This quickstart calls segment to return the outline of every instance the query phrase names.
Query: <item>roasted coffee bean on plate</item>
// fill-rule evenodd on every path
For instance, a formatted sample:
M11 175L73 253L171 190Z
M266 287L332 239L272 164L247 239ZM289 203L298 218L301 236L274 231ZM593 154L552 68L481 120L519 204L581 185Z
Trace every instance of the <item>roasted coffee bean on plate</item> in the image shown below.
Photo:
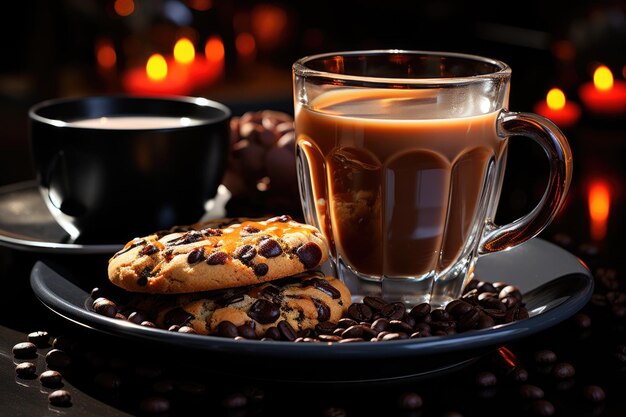
M346 343L367 341L378 342L448 335L487 328L529 318L522 295L518 288L505 282L492 283L475 279L470 281L461 297L452 301L444 308L436 308L427 303L418 304L409 309L402 302L389 302L378 296L365 296L361 302L356 302L350 305L344 317L336 323L322 321L303 335L292 328L287 321L283 321L267 329L261 340L271 340L294 341L300 343L322 342L327 343ZM92 302L92 307L96 313L109 317L114 317L134 323L139 322L138 315L143 320L140 324L155 327L154 321L150 321L144 314L122 304L118 304L112 299L103 297L94 289L93 293L99 296ZM217 326L215 336L237 339L259 339L253 327L246 324L238 326L225 320ZM280 312L274 304L266 300L258 300L250 309L249 316L260 323L272 323L280 317ZM193 329L185 324L191 316L182 309L174 309L169 315L179 312L182 318L174 320L165 320L166 330L184 333L194 333ZM127 316L119 312L134 311Z

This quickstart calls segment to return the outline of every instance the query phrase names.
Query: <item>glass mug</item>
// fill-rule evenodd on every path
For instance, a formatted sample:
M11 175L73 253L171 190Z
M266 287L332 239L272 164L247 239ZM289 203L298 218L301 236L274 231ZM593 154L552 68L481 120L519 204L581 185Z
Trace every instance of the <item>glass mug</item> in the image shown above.
M466 54L394 50L375 50L331 53L302 58L293 64L293 79L298 183L305 220L321 229L329 241L334 270L355 294L371 294L412 305L425 302L441 307L461 295L480 256L514 247L536 236L552 221L564 202L572 177L572 155L567 139L552 122L535 114L508 111L511 68L498 60ZM530 137L544 149L550 164L548 184L543 197L531 212L507 225L496 225L494 221L505 170L508 139L512 136Z

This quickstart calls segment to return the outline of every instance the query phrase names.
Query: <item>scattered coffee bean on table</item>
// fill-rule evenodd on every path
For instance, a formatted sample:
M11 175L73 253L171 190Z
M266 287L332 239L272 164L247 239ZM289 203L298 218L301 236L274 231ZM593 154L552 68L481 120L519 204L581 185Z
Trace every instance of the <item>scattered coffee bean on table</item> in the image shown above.
M72 359L70 355L64 351L59 349L51 349L46 355L46 362L49 368L54 369L60 368L64 368L68 367L71 363Z
M139 403L139 407L141 411L146 413L155 414L165 413L169 411L171 406L170 401L166 398L159 396L152 396L141 399Z
M22 359L31 359L37 357L37 347L34 343L30 342L21 342L14 345L12 349L12 352L15 358Z
M22 378L30 378L35 376L36 372L36 365L30 362L24 362L17 364L15 370L17 375Z
M39 348L45 348L49 346L50 336L47 331L34 331L36 332L32 332L27 335L28 339L28 341L34 344Z
M48 395L49 402L53 405L66 407L71 405L71 393L66 390L55 390Z
M61 373L57 371L53 370L49 370L42 372L40 376L39 375L39 380L41 384L47 387L54 387L62 385L63 377Z

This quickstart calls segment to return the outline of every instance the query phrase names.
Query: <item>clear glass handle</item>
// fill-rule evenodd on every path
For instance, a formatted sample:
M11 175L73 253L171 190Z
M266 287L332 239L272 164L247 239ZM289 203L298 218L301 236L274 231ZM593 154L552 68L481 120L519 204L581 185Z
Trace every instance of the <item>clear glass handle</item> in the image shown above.
M572 179L573 166L571 150L567 139L557 126L549 120L541 116L531 113L501 112L498 121L498 133L502 136L521 136L533 139L544 149L549 161L550 170L548 183L545 191L539 203L530 213L508 224L499 226L490 221L486 225L484 234L479 249L479 254L484 254L504 250L518 245L536 236L552 221L564 202Z

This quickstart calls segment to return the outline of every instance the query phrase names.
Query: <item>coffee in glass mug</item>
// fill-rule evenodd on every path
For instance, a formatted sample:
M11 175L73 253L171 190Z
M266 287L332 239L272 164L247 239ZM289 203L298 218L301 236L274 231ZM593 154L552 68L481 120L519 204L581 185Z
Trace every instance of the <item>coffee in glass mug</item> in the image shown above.
M553 123L535 114L509 112L507 108L511 70L507 65L497 60L463 54L392 50L333 53L303 58L294 64L294 93L298 175L302 204L306 221L320 228L329 241L337 274L359 295L374 290L387 299L403 301L410 305L425 302L441 306L460 295L480 255L516 246L540 233L555 216L564 200L571 178L572 167L571 154L566 138ZM542 146L550 159L550 178L545 195L532 212L507 226L495 225L494 220L505 168L509 136L529 136Z

